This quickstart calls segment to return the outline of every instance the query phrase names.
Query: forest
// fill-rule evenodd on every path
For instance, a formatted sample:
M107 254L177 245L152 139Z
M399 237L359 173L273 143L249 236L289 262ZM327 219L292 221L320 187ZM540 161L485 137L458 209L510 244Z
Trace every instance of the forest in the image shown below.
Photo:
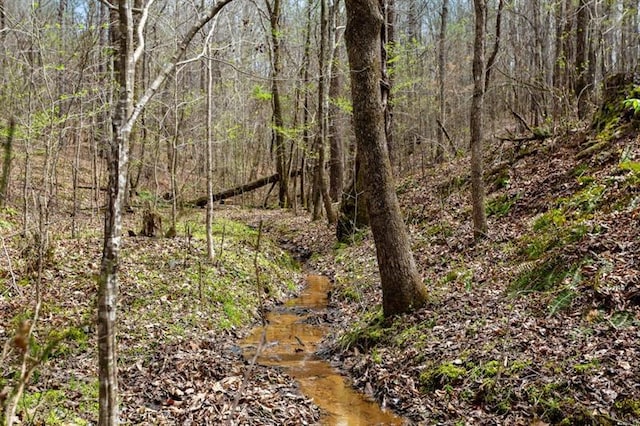
M0 0L0 419L4 425L311 425L631 425L640 423L640 0Z

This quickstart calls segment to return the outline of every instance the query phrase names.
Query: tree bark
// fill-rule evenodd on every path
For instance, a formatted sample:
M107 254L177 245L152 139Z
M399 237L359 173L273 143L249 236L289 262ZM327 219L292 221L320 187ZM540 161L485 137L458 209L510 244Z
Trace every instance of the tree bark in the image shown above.
M342 243L348 243L357 231L362 228L369 225L365 194L364 193L364 167L362 167L361 155L356 153L354 172L352 181L347 190L342 193L340 208L337 220L336 233L337 240Z
M206 103L207 114L206 131L207 146L206 147L206 171L207 193L208 202L206 212L207 258L212 262L214 258L213 223L213 132L213 63L211 46L209 43L207 47L208 54L207 67L207 87L206 94L207 98Z
M589 45L588 30L590 17L589 16L590 12L589 7L588 0L580 0L576 23L576 47L575 66L576 72L575 95L577 102L578 116L580 120L585 119L588 111L588 102L591 84L588 80L589 68L588 59Z
M330 195L325 171L328 128L328 109L330 74L331 67L330 60L331 55L330 51L332 47L329 38L329 13L327 0L321 0L321 34L319 58L319 69L320 75L318 83L318 105L317 114L318 130L316 134L316 140L315 144L318 151L318 159L316 169L316 182L319 197L321 196L327 217L328 224L332 224L336 222L336 216L332 206L332 201ZM317 211L319 206L314 205L314 219L318 219Z
M437 131L437 141L435 161L440 164L444 159L444 140L445 136L444 132L445 118L445 100L444 96L445 92L445 78L446 52L446 34L448 15L448 0L443 0L442 5L439 40L438 41L438 83L439 89L438 98L439 104L438 119L440 124Z
M286 171L286 149L283 131L284 129L284 121L282 109L282 104L280 96L280 88L278 80L280 78L282 63L281 65L280 24L281 4L280 0L273 0L273 3L266 2L270 21L272 71L271 76L272 106L273 110L272 117L272 142L275 153L276 161L276 173L283 177L279 182L279 187L278 198L280 207L287 207L289 202L288 197L288 177Z
M6 142L3 144L4 146L2 174L0 178L0 208L4 207L9 197L8 189L9 190L10 173L12 161L12 149L16 123L14 118L10 118L9 123Z
M485 191L483 179L482 149L483 139L483 108L485 88L485 65L484 61L486 9L486 0L474 0L475 22L474 55L472 68L474 85L470 116L470 132L472 203L473 231L476 240L485 236L487 232L487 224L485 208Z
M337 54L332 60L331 69L332 67L329 91L329 97L332 101L329 106L329 122L328 124L330 152L330 194L332 201L336 202L340 200L344 186L344 167L344 141L342 135L342 127L339 122L341 113L340 108L336 105L335 100L340 96L341 79L337 67Z
M117 10L112 10L111 15L110 39L115 52L113 63L114 74L118 85L118 94L112 117L113 139L109 141L108 174L108 197L107 208L105 212L104 241L100 275L98 281L98 352L99 374L99 425L119 425L119 416L117 398L118 387L117 376L116 316L118 283L117 273L121 238L121 224L128 158L129 131L123 124L131 113L133 92L133 72L131 60L133 55L133 28L132 5L130 0L119 0Z
M392 170L399 165L399 152L393 137L393 94L392 90L393 82L393 60L395 45L395 9L394 0L380 0L383 13L384 22L381 33L381 97L384 114L384 125L386 142L392 169Z
M365 184L370 222L375 242L382 287L384 315L388 317L415 309L425 304L427 299L427 291L419 276L410 246L408 233L404 224L395 190L390 161L385 138L384 115L380 91L381 63L380 31L384 22L377 0L346 0L347 18L346 38L351 74L354 128L359 150L365 165Z

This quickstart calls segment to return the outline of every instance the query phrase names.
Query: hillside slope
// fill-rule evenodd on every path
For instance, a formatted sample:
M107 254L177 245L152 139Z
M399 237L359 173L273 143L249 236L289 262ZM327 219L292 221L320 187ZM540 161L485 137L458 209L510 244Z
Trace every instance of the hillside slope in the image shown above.
M467 158L461 158L403 180L398 191L412 235L415 255L432 296L428 307L390 322L381 318L379 283L372 240L365 232L353 246L338 246L327 258L317 257L315 265L334 276L335 333L327 343L326 354L352 378L355 385L385 405L421 424L568 424L636 424L640 418L640 347L640 139L636 117L603 108L599 116L602 122L587 129L571 130L557 136L524 144L501 142L487 151L489 238L475 244L472 238Z

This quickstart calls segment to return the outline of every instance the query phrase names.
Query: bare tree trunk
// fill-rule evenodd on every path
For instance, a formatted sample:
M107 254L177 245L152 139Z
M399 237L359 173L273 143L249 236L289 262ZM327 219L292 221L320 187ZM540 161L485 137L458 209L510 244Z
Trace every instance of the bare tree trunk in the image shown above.
M325 171L326 159L328 119L327 115L328 109L328 87L330 80L330 73L331 65L329 60L330 56L329 27L329 14L327 0L321 0L321 36L320 41L319 64L320 77L318 83L318 104L317 115L318 129L315 143L318 154L315 183L318 186L316 190L318 195L314 197L314 219L319 219L318 202L321 196L329 224L333 224L336 220L336 216L331 203Z
M123 124L131 112L132 108L133 82L131 78L134 71L130 60L133 52L133 30L132 7L130 0L119 0L118 9L111 12L110 38L114 51L114 70L119 89L112 119L114 137L110 142L108 161L109 178L107 208L105 214L104 241L100 275L98 281L98 352L99 374L99 425L119 425L117 367L116 316L118 285L117 273L119 257L122 211L124 203L124 196L128 155L129 134Z
M487 232L487 224L485 208L485 191L483 179L482 149L483 139L483 108L485 88L485 65L484 60L485 38L486 6L486 0L474 0L475 20L475 31L473 65L473 73L474 87L470 115L470 138L471 161L472 209L474 238L479 239L485 236Z
M558 115L561 113L562 103L558 101L561 97L564 90L564 80L563 75L566 64L566 59L564 50L563 35L566 17L565 14L564 0L557 0L555 4L555 38L554 43L555 47L553 71L552 81L555 92L554 100L552 110L554 120L558 120Z
M399 153L393 137L393 95L392 91L393 81L393 60L395 45L395 11L394 0L380 0L383 13L384 22L381 33L381 97L384 113L385 136L392 168L398 167L399 161L398 157Z
M180 102L178 96L178 86L179 84L178 73L177 69L174 74L173 99L174 114L173 115L174 120L173 127L173 134L170 139L168 148L169 156L169 167L171 190L171 226L167 233L176 235L177 218L178 186L177 176L178 154L178 140L180 136L180 129L182 125L182 118L180 108Z
M284 137L284 121L282 109L282 104L280 96L280 86L278 80L281 74L281 48L280 41L282 37L280 27L280 18L282 6L280 0L273 0L273 4L266 0L266 5L269 13L271 41L271 53L272 71L271 76L272 106L273 110L272 119L272 143L276 159L276 173L284 177L279 183L279 189L278 198L280 207L287 207L289 203L288 196L288 184L289 180L286 171L287 158L286 157L286 149Z
M303 117L302 122L303 128L302 137L303 147L300 166L302 171L300 175L300 197L303 208L309 209L309 195L306 186L307 162L307 152L310 147L309 122L309 102L309 92L308 88L310 80L309 71L310 64L311 40L311 24L312 20L311 16L313 0L309 0L307 7L307 19L305 31L305 41L302 65L302 80L304 89L303 96Z
M83 122L84 116L82 112L82 104L81 106L81 111L79 115L80 119L79 127L76 131L74 136L75 140L75 148L74 161L72 171L73 201L72 223L71 228L71 234L72 238L77 238L77 217L79 208L78 195L79 174L80 164L80 155L83 130Z
M10 173L12 161L12 155L13 139L15 132L16 123L14 118L10 118L6 141L4 144L2 175L0 179L0 208L4 207L9 197L9 192L8 194L9 187Z
M442 162L444 158L444 127L446 122L445 117L445 76L446 54L446 37L448 14L448 0L443 0L442 5L439 40L438 41L438 80L439 94L438 98L439 104L439 108L438 115L440 124L437 131L437 143L435 160L438 163Z
M208 47L207 76L207 96L206 105L207 111L206 134L207 143L206 150L206 170L207 192L208 201L206 211L207 256L210 261L214 259L213 223L213 163L213 133L212 129L213 123L213 64L211 46L209 43Z
M331 199L335 202L339 201L344 187L344 175L345 171L344 156L344 142L342 134L342 128L339 121L341 113L340 109L335 102L331 102L329 106L329 122L328 124L330 152L330 193ZM337 69L337 56L334 53L331 66L332 67L329 92L329 99L334 100L340 96L341 79Z
M346 0L347 18L346 40L351 72L354 127L358 144L358 152L362 154L365 168L365 182L369 216L375 242L383 296L383 311L385 316L391 316L412 310L424 305L427 299L427 291L418 273L410 246L408 233L402 218L394 184L385 137L384 116L380 91L381 61L380 31L384 22L377 0Z
M119 417L117 399L117 368L116 323L119 254L121 242L122 215L127 179L127 168L129 157L129 141L132 127L150 100L175 69L179 61L185 54L189 44L197 32L220 12L231 0L221 0L213 4L208 13L202 16L186 33L170 61L164 65L154 80L134 107L133 102L135 75L135 66L144 48L142 33L153 0L149 0L142 11L138 27L138 46L134 51L133 40L134 29L131 0L119 0L117 9L112 10L111 40L115 51L114 65L119 91L113 114L112 123L114 134L109 146L109 176L107 208L105 212L104 241L100 274L98 280L98 334L99 394L99 425L115 425L119 423Z
M578 113L579 119L585 119L588 111L588 101L590 89L590 85L588 81L588 53L589 49L588 45L589 41L588 37L589 15L589 9L588 0L580 0L579 7L577 14L576 33L576 47L575 68L577 73L575 87L575 96L577 101Z
M573 0L566 0L565 5L564 14L565 18L563 31L562 31L564 62L564 88L570 92L574 86L574 76L572 72L570 64L572 64L574 59L574 47L572 42L574 38L572 35L575 14L574 11Z

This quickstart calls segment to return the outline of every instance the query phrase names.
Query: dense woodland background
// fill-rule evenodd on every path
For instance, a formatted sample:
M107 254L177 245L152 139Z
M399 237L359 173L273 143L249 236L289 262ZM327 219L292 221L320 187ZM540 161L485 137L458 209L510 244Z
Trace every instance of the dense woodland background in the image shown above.
M2 299L11 324L0 328L5 343L2 356L14 378L0 380L0 401L8 408L5 419L12 422L14 409L37 424L37 403L20 405L11 398L24 392L34 374L62 342L95 332L86 319L96 311L92 300L82 301L83 319L60 336L45 332L56 328L53 302L60 258L77 259L90 274L98 274L96 250L104 243L102 273L119 262L104 262L109 243L119 245L120 226L111 226L114 170L124 163L124 233L128 236L172 237L169 247L136 238L122 258L125 301L133 290L157 299L158 294L131 283L152 279L154 262L182 268L198 289L185 290L185 296L216 301L199 313L224 331L250 321L257 311L240 293L221 299L222 288L203 290L203 282L212 277L233 286L227 275L251 282L252 265L225 253L225 239L248 258L256 232L225 219L207 231L207 248L193 242L204 235L200 209L212 197L233 206L283 208L316 221L302 235L321 222L345 241L355 243L363 236L349 227L345 240L343 219L359 228L362 169L357 153L350 74L345 43L345 4L325 0L289 3L278 0L221 2L156 0L131 2L131 21L124 25L122 9L105 0L0 1L0 138L3 150L0 183L0 225L4 253ZM401 183L402 205L414 242L433 237L431 248L416 252L420 270L429 268L466 286L466 272L440 270L435 260L441 237L447 253L474 248L460 233L473 240L505 241L505 229L491 222L488 230L476 224L476 209L451 196L459 190L476 194L474 175L487 186L488 201L479 198L483 215L496 218L517 214L544 213L531 182L565 195L571 186L554 185L565 178L548 167L566 167L582 188L597 191L608 159L585 163L603 150L619 156L620 169L636 176L637 116L639 110L640 2L636 0L473 0L386 0L379 3L382 14L380 92L385 114L385 137L394 177ZM265 242L263 268L273 270L271 297L281 298L293 288L282 269L291 261L274 246ZM129 161L115 162L122 118L118 112L128 95L132 106L143 102L128 141ZM557 212L568 217L543 216L560 240L570 245L575 230L561 228L573 221L596 220L568 210L573 198L557 202ZM534 251L514 274L554 275L558 266L536 269L558 243L528 241ZM124 417L132 422L159 421L133 413L135 372L124 373ZM416 374L430 391L461 384L441 373L423 377L424 364ZM139 347L121 354L121 363L140 369L167 363L152 357L138 367ZM640 412L634 387L615 414L627 420ZM186 258L136 261L151 245L160 252L183 251ZM369 351L368 327L381 325L375 316L346 347ZM528 401L535 408L526 412L551 422L569 417ZM445 220L447 207L460 222L456 232L443 224L420 228L429 220ZM125 308L122 335L139 333L137 322ZM96 293L94 275L83 277L79 292ZM42 310L46 319L40 332L28 319ZM636 199L625 199L625 214L634 215ZM408 403L402 409L419 421L429 414L413 412ZM127 69L122 59L139 54L138 61ZM564 280L586 264L571 263ZM132 38L124 55L121 41L129 30ZM288 231L273 225L272 239ZM606 185L595 197L617 192ZM591 226L579 238L600 234ZM95 408L78 409L93 419ZM95 365L94 352L81 365ZM93 390L74 389L89 399ZM518 232L528 226L514 217ZM138 267L144 276L129 282ZM317 420L317 413L310 409L307 421ZM134 79L123 85L123 74Z
M330 195L335 202L352 175L354 143L350 125L350 92L343 36L345 22L342 3L334 4L326 34L332 41L329 94L329 131L318 141L319 48L322 36L318 3L249 3L235 0L212 24L209 56L204 44L210 29L204 29L190 45L188 57L197 59L179 66L142 114L132 136L128 190L154 202L161 197L181 204L205 192L206 112L207 66L213 67L212 121L214 188L221 191L272 174L278 169L305 170L298 184L290 183L291 205L308 206L319 200L311 196L319 144L330 144ZM100 188L106 186L106 145L111 136L110 118L114 99L113 52L109 38L110 13L106 5L97 1L21 2L4 0L2 6L2 112L5 137L11 119L16 121L10 177L13 184L5 199L21 200L26 229L38 221L38 204L54 203L73 218L103 205ZM501 40L495 35L496 2L488 2L486 28L487 57L493 45L500 41L486 94L488 137L506 125L515 124L514 113L542 132L552 133L575 124L577 117L586 118L598 103L605 75L635 70L640 56L638 2L632 1L511 1L503 2ZM427 167L434 159L449 158L467 149L469 137L468 119L473 84L471 72L474 12L470 2L409 1L386 5L390 25L386 37L387 71L391 92L393 139L389 142L395 169L400 173ZM179 3L158 0L151 9L145 30L146 46L136 70L136 96L140 96L175 50L185 30L206 6L204 2ZM263 194L242 198L248 204L263 204ZM75 190L60 192L61 181L70 181Z

